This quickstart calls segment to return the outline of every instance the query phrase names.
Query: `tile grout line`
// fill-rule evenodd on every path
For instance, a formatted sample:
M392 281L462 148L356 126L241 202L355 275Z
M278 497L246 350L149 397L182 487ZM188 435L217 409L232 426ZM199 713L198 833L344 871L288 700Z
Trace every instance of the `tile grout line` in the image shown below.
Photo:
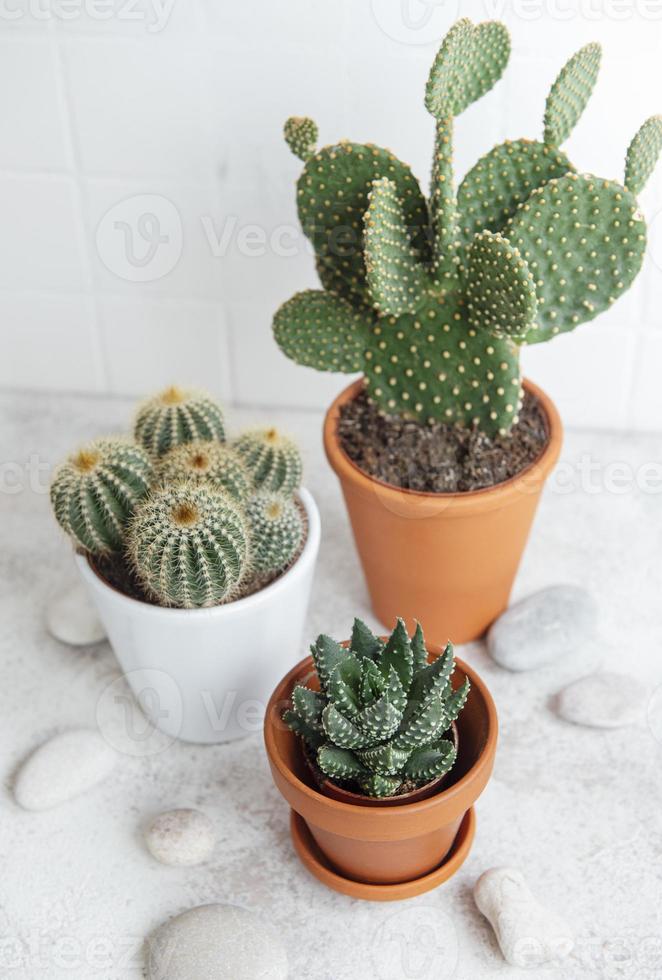
M100 305L95 285L90 250L89 234L90 230L88 201L82 175L82 156L75 129L73 103L62 49L63 39L55 27L51 35L51 43L55 62L58 97L65 127L68 146L68 153L73 165L73 178L76 188L76 214L78 230L93 312L94 348L98 380L104 392L109 390L108 362L102 335Z

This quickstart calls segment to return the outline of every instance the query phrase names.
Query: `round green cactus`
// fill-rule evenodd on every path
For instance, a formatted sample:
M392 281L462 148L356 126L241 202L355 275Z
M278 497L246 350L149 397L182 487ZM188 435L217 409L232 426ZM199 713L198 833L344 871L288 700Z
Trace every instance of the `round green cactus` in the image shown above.
M250 526L253 546L253 569L259 574L276 574L287 567L300 549L304 534L304 527L301 512L295 500L287 494L269 491L259 491L250 501L247 508L247 515Z
M236 502L245 503L252 492L252 484L250 476L239 455L228 445L210 441L195 440L175 447L162 457L157 467L157 477L164 485L168 484L172 485L188 480L198 483L206 483L218 490L227 492Z
M102 555L121 550L123 544L126 525L136 506L147 493L153 477L153 469L148 454L138 445L120 438L99 438L87 444L73 454L55 471L50 490L51 504L58 523L77 545L92 554Z
M288 493L292 493L300 485L302 474L302 462L299 450L295 442L272 427L268 429L255 429L242 434L233 445L244 462L250 474L255 488Z
M164 487L152 492L136 510L128 532L128 551L136 573L146 589L161 605L188 608L212 606L233 599L249 569L250 559L249 531L243 511L230 497L202 484L190 482L173 487Z
M138 409L135 420L134 433L136 440L155 457L160 457L175 446L197 440L216 440L221 442L225 440L223 413L219 405L205 392L171 386L143 403Z

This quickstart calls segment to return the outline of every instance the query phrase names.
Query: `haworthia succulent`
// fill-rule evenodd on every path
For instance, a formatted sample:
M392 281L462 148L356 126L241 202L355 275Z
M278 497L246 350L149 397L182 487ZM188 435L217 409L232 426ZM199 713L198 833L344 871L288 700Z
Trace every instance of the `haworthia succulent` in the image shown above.
M355 620L349 645L344 647L323 635L311 647L322 693L297 685L292 692L292 704L283 714L284 721L306 744L324 774L348 787L372 796L388 796L436 778L450 769L455 757L454 744L442 738L465 704L469 690L468 680L454 692L451 681L454 666L453 649L449 643L441 656L429 662L422 629L418 626L410 639L401 619L384 645L361 621Z

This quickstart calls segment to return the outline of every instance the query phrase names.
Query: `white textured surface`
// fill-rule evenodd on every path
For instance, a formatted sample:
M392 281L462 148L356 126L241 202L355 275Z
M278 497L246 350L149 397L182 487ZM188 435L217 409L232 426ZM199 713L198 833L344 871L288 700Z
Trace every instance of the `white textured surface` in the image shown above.
M108 646L72 651L48 637L43 620L46 602L74 573L68 548L50 519L45 489L48 467L79 439L126 426L131 403L101 399L18 395L0 397L0 441L4 454L0 562L0 768L5 783L0 800L0 974L8 980L141 980L143 938L169 917L210 901L237 903L272 920L288 949L291 980L515 980L522 975L504 963L490 927L477 910L470 892L481 872L506 864L523 869L533 892L572 923L576 948L562 967L529 972L537 980L658 980L662 972L662 828L662 627L659 600L662 590L662 489L659 436L620 437L586 432L567 435L563 462L543 501L516 586L517 597L559 581L581 582L598 597L601 607L601 639L577 664L571 659L535 672L512 674L492 663L479 642L458 651L480 671L496 699L502 727L494 777L477 806L477 836L471 855L456 877L433 893L396 905L370 905L332 893L312 879L295 858L289 838L287 809L272 785L260 737L212 748L156 741L153 754L127 754L109 779L92 792L45 814L26 814L14 804L9 790L15 769L32 747L62 728L94 724L97 702L113 681L112 695L127 694ZM274 419L303 442L308 483L322 511L323 542L307 632L347 635L355 612L373 624L337 485L322 456L319 416L273 413ZM568 724L553 714L553 696L567 683L597 668L635 673L651 694L649 721L624 731L597 731ZM213 860L194 869L163 868L147 855L138 829L154 812L184 806L203 808L220 832ZM260 412L233 413L233 428L265 419Z
M296 219L295 182L302 167L283 143L282 124L292 114L311 115L320 126L320 145L347 138L386 145L411 166L427 192L434 126L423 105L424 84L439 42L457 16L505 20L513 36L512 60L502 81L457 121L455 146L458 178L497 141L541 136L545 96L562 63L583 44L595 40L604 44L603 70L591 103L564 148L579 170L622 179L625 149L644 118L661 111L662 10L657 0L210 0L8 0L0 5L0 215L0 320L4 326L0 385L138 395L178 377L241 403L322 408L343 379L293 367L272 342L270 328L275 307L297 290L318 285L314 264ZM525 368L549 389L568 421L598 428L658 428L661 400L658 372L662 297L662 172L660 166L640 200L652 227L643 274L631 291L595 322L524 353Z

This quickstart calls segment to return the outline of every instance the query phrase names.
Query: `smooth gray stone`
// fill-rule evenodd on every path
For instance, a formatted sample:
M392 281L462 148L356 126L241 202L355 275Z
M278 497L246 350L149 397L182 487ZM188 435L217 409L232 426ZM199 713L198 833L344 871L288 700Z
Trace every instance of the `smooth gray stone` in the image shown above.
M99 732L92 729L77 729L67 731L55 736L38 747L21 766L14 784L14 796L17 803L26 810L39 811L52 808L89 790L108 776L116 765L118 757Z
M56 595L48 604L46 615L47 628L53 637L63 643L74 646L84 646L101 642L106 636L105 630L97 615L92 602L83 584L79 582Z
M155 859L164 864L175 866L194 866L207 860L213 852L216 838L213 824L207 815L196 809L177 809L161 813L151 822L145 833L146 845Z
M479 910L488 920L494 931L504 958L510 965L524 969L529 969L559 962L569 955L574 945L572 934L566 922L554 911L543 906L531 892L523 875L518 869L507 867L497 867L484 872L475 884L473 891L474 899Z
M161 926L148 941L147 964L147 980L287 980L288 970L286 951L276 930L265 918L239 907L220 904L210 904L191 909L177 916Z
M589 592L580 586L570 585L557 585L540 590L512 605L492 625L487 636L488 651L499 665L512 671L523 671L538 668L564 657L581 652L581 648L594 638L598 617L597 603Z
M628 675L611 672L602 672L583 677L563 688L557 696L556 707L559 716L570 722L581 725L600 728L617 728L635 724L645 716L646 690L636 679Z

